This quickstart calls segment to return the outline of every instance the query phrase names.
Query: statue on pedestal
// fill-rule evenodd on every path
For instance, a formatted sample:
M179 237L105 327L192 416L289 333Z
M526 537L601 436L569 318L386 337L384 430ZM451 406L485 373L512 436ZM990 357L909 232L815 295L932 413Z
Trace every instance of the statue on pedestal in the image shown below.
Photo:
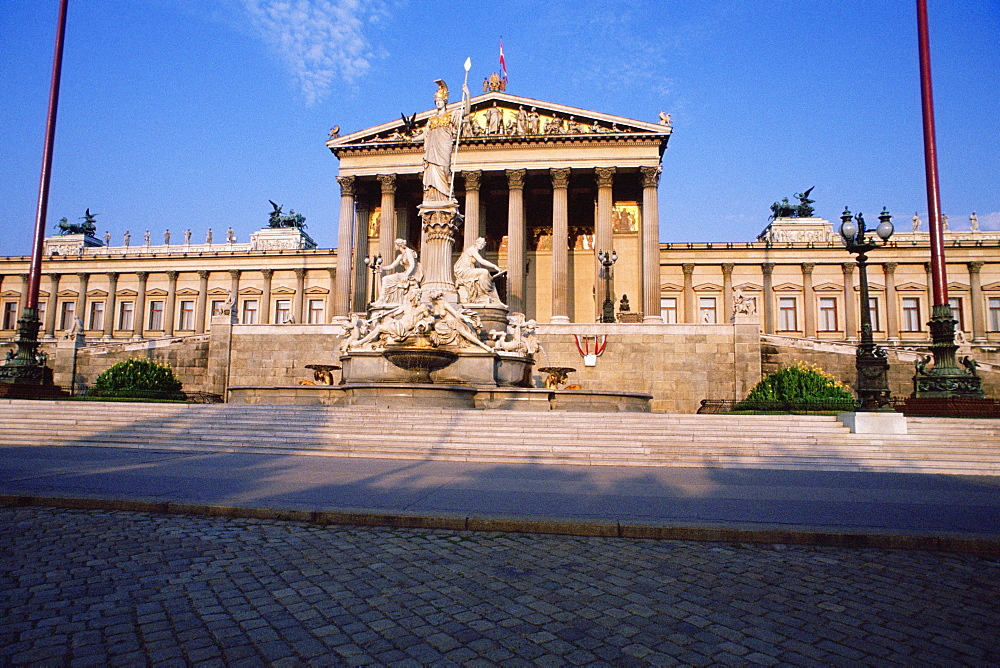
M428 119L423 136L424 143L423 200L425 204L440 202L452 202L451 165L456 135L461 126L462 118L469 113L468 96L462 113L447 112L449 89L443 80L439 79L434 82L439 86L434 96L436 113ZM463 85L463 93L468 93L467 87Z
M418 286L423 277L422 269L418 259L418 253L409 247L405 239L395 239L394 246L397 251L396 258L389 264L379 268L383 274L379 299L371 304L372 308L381 308L403 303L403 298L407 291L414 285ZM401 267L402 271L396 271L397 267Z
M494 270L498 273L502 271L500 267L482 257L481 252L486 247L486 240L482 237L478 237L475 242L466 248L454 265L455 282L459 293L459 299L460 303L475 304L483 303L490 304L500 304L500 300L498 295L489 270L481 267L487 267Z

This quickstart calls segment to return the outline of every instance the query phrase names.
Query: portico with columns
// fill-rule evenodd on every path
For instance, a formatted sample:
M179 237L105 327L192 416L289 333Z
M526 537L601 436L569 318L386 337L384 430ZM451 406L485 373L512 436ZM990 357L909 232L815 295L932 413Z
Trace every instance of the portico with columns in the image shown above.
M647 322L660 322L659 216L657 191L661 170L660 161L673 129L667 124L639 121L493 91L471 99L471 113L466 120L454 165L454 194L464 218L455 237L454 258L480 235L486 239L485 257L507 269L506 296L509 307L541 322L594 322L598 318L604 291L599 278L597 251L616 251L619 258L613 272L616 300L624 295ZM370 298L372 274L359 263L379 252L387 265L393 258L392 240L402 238L420 253L424 245L417 208L422 196L422 127L433 112L418 113L411 127L398 120L328 140L327 145L340 161L341 229L334 313L341 316L364 311ZM353 270L344 271L347 258L352 258ZM448 107L457 111L458 101Z

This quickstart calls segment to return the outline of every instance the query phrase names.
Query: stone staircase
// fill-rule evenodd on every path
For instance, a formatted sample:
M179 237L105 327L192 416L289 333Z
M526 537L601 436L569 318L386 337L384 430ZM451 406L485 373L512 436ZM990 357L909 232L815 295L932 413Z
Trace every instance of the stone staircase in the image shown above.
M43 445L128 448L191 452L235 452L373 458L454 460L497 463L748 468L1000 475L1000 420L965 420L941 418L908 418L908 435L854 435L832 416L772 415L750 416L675 414L479 411L339 408L301 406L182 404L138 404L105 402L0 400L0 447Z

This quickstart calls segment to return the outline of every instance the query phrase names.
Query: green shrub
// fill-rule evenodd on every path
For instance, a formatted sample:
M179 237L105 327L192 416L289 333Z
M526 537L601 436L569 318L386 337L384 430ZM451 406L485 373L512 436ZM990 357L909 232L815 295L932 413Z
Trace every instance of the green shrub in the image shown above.
M833 410L845 409L854 403L854 398L849 388L819 367L797 360L795 363L765 377L752 389L745 399L735 406L737 410L785 406L792 407L804 407L815 406L816 410L823 410L826 406Z
M180 391L183 384L175 378L169 365L159 363L149 360L133 358L116 364L99 375L91 392L92 396L112 398L175 399L183 400L186 396Z

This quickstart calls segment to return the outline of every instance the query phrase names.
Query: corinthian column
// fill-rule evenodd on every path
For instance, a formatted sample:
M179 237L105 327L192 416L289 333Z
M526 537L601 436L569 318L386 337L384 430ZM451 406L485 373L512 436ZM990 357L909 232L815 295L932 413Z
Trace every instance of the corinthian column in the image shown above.
M259 321L262 324L270 324L270 317L272 309L271 294L272 290L273 270L269 268L261 269L261 271L264 282L263 293L261 302L261 311Z
M45 313L44 332L46 338L53 338L57 319L58 292L61 275L53 273L49 275L50 282L49 295Z
M975 261L967 263L970 281L970 301L972 326L971 327L972 341L978 342L983 340L986 329L985 324L984 301L982 291L980 275L984 262L980 261Z
M114 272L108 272L107 275L109 285L107 305L104 322L103 335L105 339L113 339L115 313L117 304L117 287L118 273Z
M897 301L894 272L899 263L891 262L883 263L883 268L885 283L885 304L887 335L890 341L899 341L899 335Z
M525 168L515 170L506 170L509 190L508 227L508 305L511 312L524 312L525 304L525 235L523 197L524 180L526 173Z
M662 322L660 311L660 268L659 243L658 186L661 170L659 166L644 166L639 168L642 176L643 192L641 250L642 272L642 305L644 322ZM724 295L724 300L731 297L727 290ZM728 311L725 316L728 320Z
M568 185L571 172L569 168L554 168L550 170L553 187L553 202L552 217L553 227L552 250L552 295L551 322L569 322L568 311L568 291L569 287L568 270Z
M468 246L479 237L483 235L480 224L480 191L482 175L482 170L462 172L465 185L465 220L463 232L464 236L464 245Z
M176 301L176 292L178 273L177 271L167 271L168 283L168 293L165 306L164 321L164 336L173 336L174 332L174 312Z
M341 189L341 195L338 236L337 270L335 283L333 317L345 319L349 316L350 304L351 246L355 216L354 209L355 205L354 196L355 176L339 176L337 180Z
M387 264L393 260L394 242L396 237L395 208L396 174L381 174L376 177L381 185L381 209L379 227L379 242L378 251L382 256Z
M148 276L148 272L144 271L137 271L136 275L138 279L138 285L134 316L134 320L133 339L140 339L143 337L146 293L146 287Z
M776 264L768 262L762 264L763 306L763 317L764 333L770 334L774 334L774 315L773 292L773 271Z
M853 274L856 264L852 262L845 262L842 266L844 281L845 311L845 336L848 341L857 339L859 332L856 315L857 309L857 298L854 293Z
M815 263L802 263L801 268L803 284L803 290L804 302L803 306L804 320L804 333L806 338L815 338L816 334L815 315L815 301L813 285L813 272L815 267Z
M682 263L683 279L684 309L684 323L696 323L695 295L693 285L693 272L696 265L692 263Z
M204 334L206 327L206 318L207 298L209 270L200 270L197 272L199 279L199 289L196 303L195 326L195 334Z

